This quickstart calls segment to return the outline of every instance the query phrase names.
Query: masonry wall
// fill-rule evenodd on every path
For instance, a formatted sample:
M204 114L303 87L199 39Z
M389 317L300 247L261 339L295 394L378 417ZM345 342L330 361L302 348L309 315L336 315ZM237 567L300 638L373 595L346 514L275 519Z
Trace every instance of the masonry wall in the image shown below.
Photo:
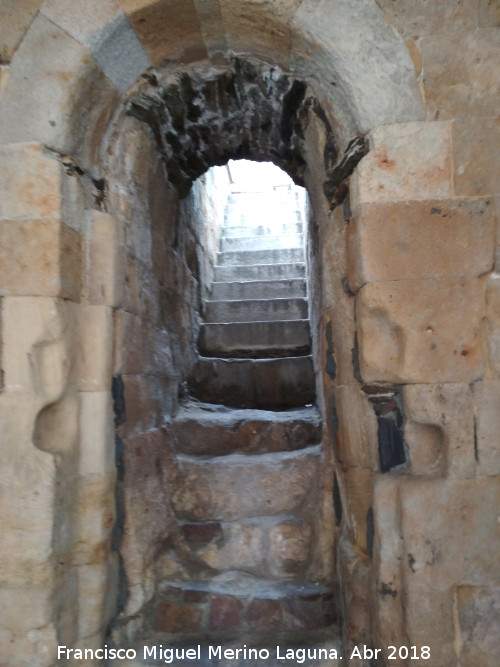
M325 455L336 471L321 487L335 502L337 565L342 589L346 646L427 645L434 665L494 666L499 646L499 444L500 360L498 107L499 13L495 3L483 1L424 3L362 0L362 9L343 1L182 3L106 2L0 2L5 18L0 28L0 292L2 373L0 417L5 464L1 479L1 547L0 664L52 666L56 644L98 646L122 603L118 544L130 562L130 610L147 599L151 548L158 536L116 532L125 502L135 504L138 514L149 507L132 501L155 495L160 479L153 472L146 487L141 483L160 448L170 471L163 419L176 405L178 387L190 363L200 292L196 191L189 202L179 203L145 127L130 117L111 141L123 98L145 71L150 78L164 64L180 72L192 61L215 67L237 53L277 64L311 86L332 129L338 154L329 164L324 118L311 119L305 132L306 182L314 211L315 318L327 437ZM341 177L334 197L325 198L323 183L336 174L350 139L365 135L370 149L348 181ZM115 460L115 414L121 441L134 440L128 456L147 459L128 498L121 494L124 470ZM332 542L333 517L325 518L325 545ZM154 508L168 525L168 505ZM161 249L171 260L167 264L154 258Z

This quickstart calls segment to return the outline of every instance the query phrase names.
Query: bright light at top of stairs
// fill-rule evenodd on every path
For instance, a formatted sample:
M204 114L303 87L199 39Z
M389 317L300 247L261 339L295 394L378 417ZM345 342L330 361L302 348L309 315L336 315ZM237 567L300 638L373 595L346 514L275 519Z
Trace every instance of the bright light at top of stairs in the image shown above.
M261 191L270 191L276 187L288 185L293 185L292 179L283 171L270 162L258 162L247 160L230 160L227 166L231 181L231 190L234 192L241 192L248 191L252 192Z

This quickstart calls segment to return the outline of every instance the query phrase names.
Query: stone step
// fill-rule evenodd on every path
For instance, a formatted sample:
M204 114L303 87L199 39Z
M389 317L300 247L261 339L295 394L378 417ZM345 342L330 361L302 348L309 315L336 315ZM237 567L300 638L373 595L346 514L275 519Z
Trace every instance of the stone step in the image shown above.
M249 265L219 266L214 266L214 281L219 282L224 281L231 282L236 281L259 280L281 280L305 278L305 266L304 262L294 262L292 263L280 263Z
M176 441L176 448L179 453L202 456L219 456L239 452L254 454L277 451L293 451L321 442L321 421L316 408L310 407L278 412L254 409L237 409L194 401L187 401L182 404L173 421L173 425Z
M222 266L284 264L295 263L304 261L304 252L302 248L279 248L281 249L261 250L251 250L229 251L219 252L217 255L217 265Z
M193 396L201 401L241 408L256 408L274 410L280 410L313 404L316 398L315 377L311 356L301 356L273 359L229 359L200 357L196 363L189 381L189 388Z
M289 222L281 223L277 221L270 221L265 224L260 223L257 225L227 225L222 228L221 233L221 238L228 238L257 237L269 234L303 234L303 225L299 222Z
M230 357L263 357L296 356L310 352L311 342L309 319L302 320L237 322L229 323L202 324L199 331L198 347L202 355L207 356Z
M307 299L303 298L292 299L288 298L264 298L260 299L249 299L237 301L231 300L209 301L205 303L204 314L205 323L218 323L270 321L277 320L283 321L290 320L304 320L308 318L308 304Z
M276 452L256 455L234 454L217 457L195 457L179 454L177 458L177 472L175 486L172 490L171 502L174 511L180 521L233 521L248 517L288 514L300 515L306 502L312 502L315 492L315 482L319 473L321 445L314 445L301 450L290 452Z
M277 249L288 249L303 248L304 244L304 240L302 234L287 235L283 234L277 235L276 234L242 237L229 237L220 239L220 252L233 251L253 251Z
M305 279L296 279L292 280L282 280L268 281L264 280L237 282L216 282L212 283L211 294L211 300L217 301L222 300L236 300L274 298L295 298L306 297L307 293L306 283Z

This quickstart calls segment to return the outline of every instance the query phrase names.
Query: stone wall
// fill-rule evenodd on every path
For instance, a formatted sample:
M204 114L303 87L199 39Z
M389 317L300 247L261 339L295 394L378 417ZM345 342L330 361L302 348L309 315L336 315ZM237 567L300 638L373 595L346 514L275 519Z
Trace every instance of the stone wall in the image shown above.
M151 511L169 539L168 475L175 469L169 446L168 418L192 359L198 304L210 264L201 267L199 213L205 210L199 185L186 200L165 163L165 147L144 123L126 115L132 98L165 77L181 82L187 69L206 82L246 59L291 86L303 86L305 108L295 106L292 130L275 161L287 159L286 148L298 149L314 213L311 242L317 358L326 428L323 494L334 498L338 569L342 589L346 646L429 645L433 664L490 667L497 663L500 573L497 513L499 490L498 403L500 399L498 240L498 98L499 12L489 0L431 2L348 0L220 1L74 0L2 0L0 35L0 253L1 368L0 419L6 464L0 480L2 545L0 664L54 666L56 644L97 646L120 607L133 614L150 596L155 574L154 546L162 536L142 515ZM324 544L327 551L334 537L329 506L325 501ZM247 95L250 85L233 93L250 111L263 105ZM278 96L269 119L281 126L283 99ZM117 425L119 463L115 462L114 420Z

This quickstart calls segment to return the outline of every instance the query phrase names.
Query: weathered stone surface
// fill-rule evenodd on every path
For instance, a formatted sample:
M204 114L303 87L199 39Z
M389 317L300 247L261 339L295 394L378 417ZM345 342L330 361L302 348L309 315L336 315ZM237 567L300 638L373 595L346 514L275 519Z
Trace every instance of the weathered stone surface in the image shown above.
M324 0L307 0L302 2L294 18L291 62L294 69L313 82L317 94L325 94L335 112L336 118L349 135L349 140L358 131L364 133L376 126L390 123L417 120L423 116L423 110L414 77L411 59L398 35L389 27L380 9L373 2L364 2L355 6L347 2ZM404 92L399 96L396 90Z
M495 224L494 210L489 200L463 200L365 204L358 207L356 217L348 226L350 263L348 273L350 289L357 289L367 282L410 279L473 277L481 275L491 270L493 263Z
M367 516L372 504L372 478L373 474L371 470L358 467L354 467L345 471L343 475L344 486L344 490L346 502L344 509L346 513L346 518L355 548L360 550L364 554L368 553L367 526Z
M408 385L403 388L404 407L406 419L405 428L405 441L407 442L412 472L418 475L440 475L454 477L474 477L476 473L473 394L469 384L439 384L437 385Z
M26 220L18 221L2 220L0 224L0 261L3 267L0 291L1 295L25 295L58 296L78 301L81 293L82 271L82 241L79 233L56 220Z
M121 309L115 311L113 315L114 325L114 343L113 347L114 355L113 374L117 375L121 374L126 375L139 375L144 372L145 360L148 352L143 345L144 340L143 335L144 321L138 316Z
M256 456L235 455L219 458L199 460L184 456L178 456L179 473L172 499L172 505L177 515L182 519L197 520L217 520L228 521L246 517L293 512L299 510L306 497L312 495L314 479L318 472L319 454L318 446L296 453L263 454Z
M79 326L78 387L80 391L89 392L97 392L110 391L112 372L113 339L112 330L112 309L106 306L91 306L82 306L79 315Z
M432 0L426 0L416 3L411 0L377 0L377 4L382 8L389 22L396 27L402 36L411 37L437 33L441 35L449 33L454 34L460 34L474 31L477 27L477 7L476 2L463 2L463 0L453 0L437 3Z
M72 554L74 564L79 565L97 564L107 562L111 548L111 537L116 517L115 496L116 475L114 470L106 474L94 474L82 475L78 482L76 519L78 523L78 537L73 547Z
M500 314L500 275L494 272L486 283L486 331L488 347L488 354L490 369L494 377L500 377L500 332L499 328Z
M97 161L97 155L103 135L118 100L118 93L93 60L87 50L44 16L39 13L18 49L17 57L11 66L8 84L0 99L0 113L3 117L0 132L0 143L36 141L76 160L81 168L88 168Z
M61 216L61 185L64 177L61 164L44 150L43 146L37 143L19 143L0 146L0 220L26 220L49 219L59 220Z
M454 177L455 190L458 196L482 196L500 193L500 167L496 158L495 147L500 140L500 122L497 116L492 118L466 118L453 121L452 126Z
M261 572L266 555L263 528L257 523L231 523L224 526L224 540L219 544L212 544L201 550L197 554L205 564L217 570L227 570L231 571L240 570L247 572Z
M361 161L357 167L351 180L351 185L354 196L354 214L356 215L356 204L365 202L415 200L447 199L452 195L451 186L451 144L449 123L443 122L425 123L421 122L378 127L369 133L370 151Z
M214 596L211 602L210 608L209 625L209 630L222 631L235 630L239 628L241 623L240 615L241 611L241 602L230 596L221 596Z
M280 0L273 2L266 0L252 0L243 5L226 0L221 0L220 5L227 43L230 50L240 54L253 53L268 61L277 63L286 68L289 64L292 41L291 25L295 14L302 0Z
M0 65L0 95L1 95L7 83L9 75L10 70L9 66L5 65Z
M479 23L480 27L486 27L490 26L495 27L500 27L500 7L496 1L497 0L479 0Z
M469 586L465 585L455 588L458 622L458 642L459 648L458 655L461 664L476 664L482 667L495 667L497 658L496 656L500 640L500 588L494 587Z
M161 600L157 606L156 615L154 626L155 630L162 632L173 633L195 632L200 630L202 615L202 609L200 609L188 604L180 603L169 600Z
M114 427L111 391L104 392L80 392L80 459L79 470L81 475L96 474L107 474L113 472L115 465L115 452Z
M375 413L366 396L358 386L340 386L335 388L335 404L338 421L338 433L336 437L336 456L344 466L365 468L377 472L378 466L376 446L377 436L377 425Z
M120 425L118 431L121 437L126 437L135 433L141 433L161 426L163 422L163 415L171 413L177 400L176 392L178 383L175 378L171 379L164 377L156 377L148 375L123 375L125 408L125 422Z
M2 24L0 30L0 61L5 62L10 61L18 45L36 14L43 0L7 0L2 3Z
M158 66L167 60L187 63L203 59L207 54L200 28L198 17L192 0L120 0L120 4L126 13L143 47L154 65ZM182 41L178 38L182 34Z
M116 612L117 590L118 583L116 574L118 569L115 555L111 555L102 563L87 565L82 565L77 568L78 584L78 634L82 639L104 631Z
M273 526L269 533L270 555L273 561L274 570L273 574L296 574L302 571L308 562L312 530L310 525L304 523L286 522L282 522Z
M421 49L423 61L425 95L429 117L434 118L438 117L442 120L467 116L496 116L500 97L494 72L500 55L500 47L497 28L485 28L478 30L474 30L460 37L460 48L457 49L457 35L444 36L440 34L425 36L421 39Z
M254 454L274 451L293 450L319 443L321 439L320 417L314 408L297 409L292 411L275 412L252 410L240 410L206 404L192 403L184 404L173 419L173 427L177 441L176 447L179 452L192 455L221 455L242 451Z
M482 344L484 309L484 279L457 279L453 280L413 280L367 284L360 290L357 301L357 316L361 374L365 382L455 382L474 380L484 372ZM447 304L446 310L441 306Z
M478 382L473 384L473 391L475 411L477 447L478 471L480 475L487 476L500 475L500 448L498 442L500 430L500 381L492 382Z
M151 64L125 15L121 10L119 0L108 0L104 2L96 0L72 2L70 7L62 0L49 0L44 2L42 11L52 22L61 27L80 43L87 47L103 71L121 93L125 92L135 81L143 71L149 68Z
M94 211L92 215L92 233L88 245L88 254L87 277L86 283L89 302L95 305L104 305L114 307L120 306L123 299L124 288L123 284L124 278L125 248L120 242L120 225L109 215Z

